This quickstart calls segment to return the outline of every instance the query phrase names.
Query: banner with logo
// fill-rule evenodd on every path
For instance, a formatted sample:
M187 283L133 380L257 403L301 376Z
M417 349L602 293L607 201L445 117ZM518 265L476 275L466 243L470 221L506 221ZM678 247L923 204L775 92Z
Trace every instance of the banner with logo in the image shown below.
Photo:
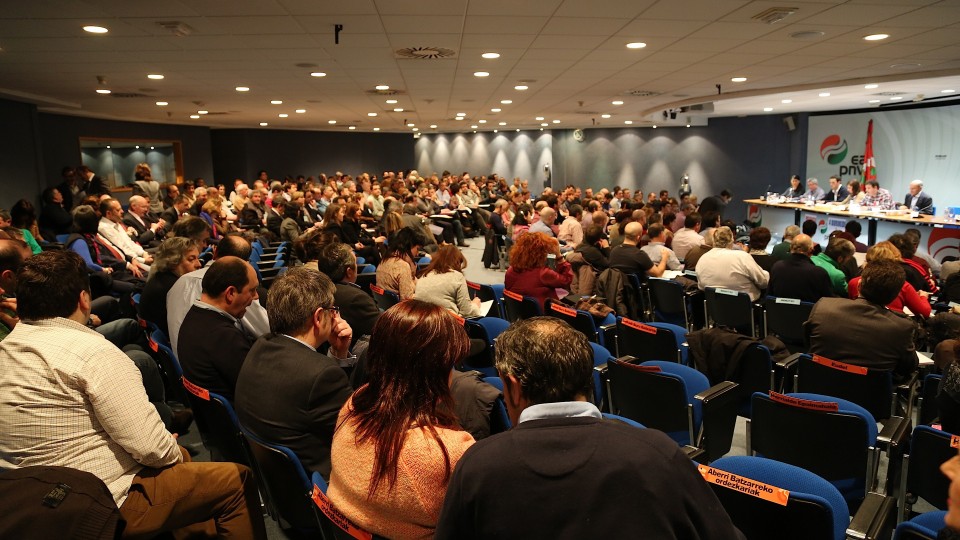
M845 114L811 115L809 119L806 164L806 176L819 178L822 189L828 189L828 177L838 175L846 185L847 181L863 179L866 158L865 153L869 121L873 120L872 147L877 163L877 181L893 195L895 201L903 202L910 182L915 178L924 181L924 191L933 197L938 216L948 206L960 206L960 189L956 188L960 175L960 105L942 107ZM788 180L784 178L784 186L778 186L779 191L786 189Z

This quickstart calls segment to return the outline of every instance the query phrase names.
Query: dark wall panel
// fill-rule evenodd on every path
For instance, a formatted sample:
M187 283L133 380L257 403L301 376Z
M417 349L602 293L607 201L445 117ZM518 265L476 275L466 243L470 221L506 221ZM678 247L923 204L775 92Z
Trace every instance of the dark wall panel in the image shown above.
M385 170L410 169L414 162L414 138L409 134L319 132L250 129L252 130L212 130L212 142L217 179L229 181L235 178L254 179L259 170L267 170L271 178L282 178L287 175L316 176L321 173L330 174L339 170L346 174L355 175L362 172L379 173Z
M41 179L44 175L40 155L36 121L37 111L34 105L4 100L0 100L0 116L3 120L0 132L0 207L9 210L18 199L25 198L36 204L39 199Z

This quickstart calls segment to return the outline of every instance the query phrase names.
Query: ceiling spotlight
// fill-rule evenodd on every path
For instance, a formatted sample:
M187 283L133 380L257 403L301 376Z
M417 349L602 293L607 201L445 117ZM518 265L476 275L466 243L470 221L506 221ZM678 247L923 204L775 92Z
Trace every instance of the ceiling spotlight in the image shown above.
M539 117L535 117L535 120L539 121L543 121L545 118L541 116L537 116Z
M150 149L153 150L156 148L153 146L151 146Z
M405 110L402 108L395 108L394 107L393 112L402 112Z
M356 128L356 126L349 126L348 129L351 130L355 130Z
M306 113L306 109L297 109L296 108L295 113L301 114Z
M111 93L111 90L107 89L98 89L97 88L96 93L105 95Z
M526 85L516 85L514 88L515 90L520 91L524 91L528 89L528 86Z
M562 121L555 119L551 121L553 122L551 123L558 124Z
M268 125L268 123L266 122L260 122L259 125L263 127L269 126Z
M518 128L517 127L516 132L520 132L520 129Z
M273 105L279 105L283 103L283 101L281 100L273 100L269 102Z
M865 36L863 39L867 41L877 41L885 39L889 37L889 36L890 35L881 33L879 34L873 34Z
M690 124L686 124L686 128L690 128L691 126Z
M139 149L140 147L139 145L135 145L135 149Z
M462 116L458 116L454 118L456 119L454 120L463 120L466 118Z
M481 124L484 124L488 122L484 119L483 119L479 120L480 125Z
M335 120L328 120L328 124L335 124L338 122Z
M476 125L471 125L472 130L473 129L477 129L479 127Z
M161 80L165 78L164 75L160 74L149 74L146 76L150 79L155 80Z
M541 127L540 130L541 132L544 131L543 127Z
M379 127L375 127L374 126L373 131L376 132L380 131L380 128Z
M500 54L495 52L485 52L487 53L482 53L482 58L489 59L496 59L500 57Z
M434 124L433 124L431 125L430 126L431 129L436 129L438 126Z
M505 100L501 100L500 103L506 105L512 104L512 100L506 99Z
M817 95L820 97L828 97L831 95L830 92L822 92Z
M945 90L941 90L941 93L946 94L953 93L956 91L953 89L943 89Z
M494 128L493 133L498 133L498 131L499 130L495 129Z
M476 77L485 77L489 76L489 72L482 71L478 71L473 74Z
M208 114L208 111L206 110L199 110L198 109L197 114L203 115Z
M156 104L158 106L167 106L168 104L168 102L164 101L157 101Z
M864 86L864 89L875 89L879 87L879 84L873 83L872 83Z
M387 85L386 85L380 84L382 85L377 85L375 86L375 90L381 91L385 91L390 89L391 88Z
M111 149L111 145L106 145L107 150L108 149Z
M499 122L499 125L501 126L505 126L508 124L505 122Z
M238 92L247 92L251 89L249 87L243 86L239 86L234 89Z
M195 115L190 115L190 118L193 119L199 119L200 117L200 115L198 114L193 114Z
M631 120L625 120L624 123L626 125L632 125L633 123L633 121Z
M491 112L496 113L498 113L502 111L502 109L500 108L491 108Z
M543 127L546 127L550 124L546 123L541 123L542 128Z
M415 125L415 123L406 123L407 127L414 127Z
M657 129L658 126L655 124L651 127L654 129Z
M279 116L277 117L282 118L287 118L289 115L286 113L281 113L277 115Z
M414 127L413 126L412 131L416 132L419 131L419 128Z
M366 114L368 115L366 116L371 117L375 117L379 114L375 112L371 112Z
M611 115L609 114L603 114L602 113L601 118L607 119L611 118Z
M389 99L384 102L387 104L397 104L398 102L398 100L394 99Z
M762 111L767 112L772 112L774 109L771 107L766 107L762 109L764 110Z
M98 34L104 34L108 32L108 28L93 25L83 26L83 30L89 33Z
M626 46L629 49L641 49L646 47L646 43L642 42L630 42L632 43L627 43Z
M880 100L878 99L872 99L874 100L870 100L867 102L873 104L880 103Z
M466 113L464 112L459 112L454 116L460 116L458 117L466 116Z
M739 83L746 82L747 79L748 78L740 76L742 77L735 77L731 78L731 82Z
M325 77L326 75L326 73L325 72L321 72L317 71L319 72L312 72L309 74L313 77Z
M784 99L780 101L782 102L780 103L784 104L788 104L792 103L792 100L790 99Z
M616 100L611 102L612 105L617 106L623 105L625 103L621 100Z
M890 101L896 101L901 100L904 98L900 96L890 97Z

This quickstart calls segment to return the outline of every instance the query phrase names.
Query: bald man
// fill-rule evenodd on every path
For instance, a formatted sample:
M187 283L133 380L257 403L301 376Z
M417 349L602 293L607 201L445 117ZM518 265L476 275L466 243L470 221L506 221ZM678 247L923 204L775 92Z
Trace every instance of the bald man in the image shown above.
M908 210L912 212L917 212L922 215L933 215L933 198L923 191L923 182L917 178L909 184L909 191L905 198L905 203L899 208L902 210Z
M660 247L661 255L658 264L654 265L650 257L638 245L640 238L643 234L643 226L638 222L629 222L624 229L624 240L622 244L612 249L609 258L609 267L628 273L638 274L643 280L647 276L660 277L666 269L671 253L666 247Z

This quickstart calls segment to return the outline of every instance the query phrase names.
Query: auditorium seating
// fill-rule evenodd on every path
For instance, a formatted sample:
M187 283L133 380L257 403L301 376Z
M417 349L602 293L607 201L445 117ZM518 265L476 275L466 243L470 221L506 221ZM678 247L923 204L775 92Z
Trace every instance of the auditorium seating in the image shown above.
M718 326L732 328L745 335L756 337L760 335L758 331L754 305L747 293L707 286L704 290L705 302L705 315L708 327Z
M646 323L622 317L617 317L617 330L616 349L618 356L632 356L641 361L652 360L669 360L688 365L688 347L686 343L686 336L687 332L685 328L674 324L657 322Z
M893 540L937 540L939 531L945 527L945 523L946 511L932 511L917 516L909 521L901 523L897 526L893 536Z
M764 316L764 327L767 335L773 335L782 341L791 352L806 352L807 348L802 324L808 319L814 304L790 298L780 298L769 296L763 300Z
M928 505L941 510L947 510L947 500L950 481L940 470L940 465L958 454L954 445L954 435L921 424L914 429L910 442L910 452L903 456L900 488L898 492L898 523L910 518L913 505L918 498L923 499Z

